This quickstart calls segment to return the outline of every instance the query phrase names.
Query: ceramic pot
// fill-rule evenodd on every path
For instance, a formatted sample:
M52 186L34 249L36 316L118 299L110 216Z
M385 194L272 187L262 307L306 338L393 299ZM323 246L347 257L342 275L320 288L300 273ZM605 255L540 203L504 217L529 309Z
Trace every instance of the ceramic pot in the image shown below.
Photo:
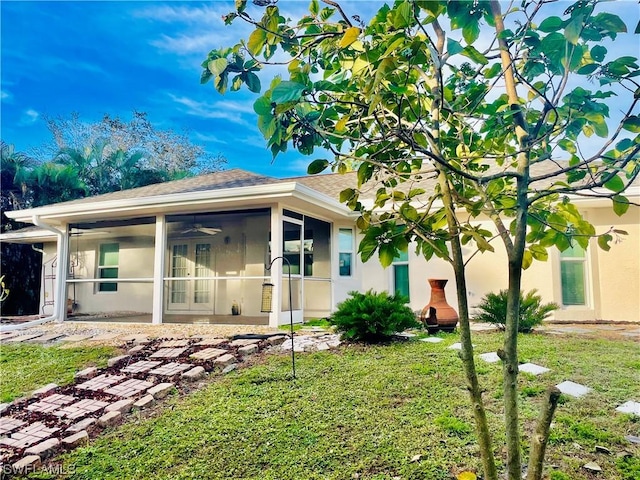
M430 301L423 309L420 316L421 321L427 326L429 333L433 333L439 329L448 332L452 332L455 328L459 319L457 312L448 304L445 296L445 292L444 288L448 281L447 279L427 279L431 288L431 296Z

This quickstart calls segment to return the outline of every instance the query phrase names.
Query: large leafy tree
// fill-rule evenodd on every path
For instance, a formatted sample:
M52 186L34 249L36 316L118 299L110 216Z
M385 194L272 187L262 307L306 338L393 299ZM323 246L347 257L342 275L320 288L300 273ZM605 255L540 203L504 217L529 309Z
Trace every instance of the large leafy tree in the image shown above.
M237 0L235 10L224 17L227 24L241 20L255 27L247 39L231 47L211 51L203 64L202 83L212 82L219 93L247 86L252 92L261 91L259 71L269 64L288 66L288 79L277 75L254 104L260 128L274 156L292 146L304 154L330 151L329 157L311 161L308 172L357 170L358 184L342 192L341 200L360 213L358 224L365 234L359 250L364 261L377 254L385 266L412 241L427 259L435 255L451 262L455 273L461 322L462 356L474 410L485 478L497 479L495 461L474 363L469 325L462 245L473 244L481 251L493 251L493 238L502 240L508 257L509 289L504 346L502 350L508 479L518 479L522 476L517 390L517 342L519 299L522 271L535 260L546 261L549 247L565 250L576 243L585 249L597 232L570 200L576 195L610 197L615 213L624 214L631 206L623 191L638 177L640 142L638 63L633 56L611 54L611 47L627 27L617 15L603 11L595 0L581 0L563 11L554 2L525 0L504 11L499 1L402 1L382 6L366 25L358 15L349 15L335 1L310 1L309 13L294 21L283 16L274 2L254 1L259 9ZM528 479L541 479L545 445L558 391L550 390L530 451ZM374 208L367 208L358 200L362 188L378 188ZM428 176L438 180L435 192L426 192L415 185ZM612 230L600 235L597 243L606 250L619 231ZM481 216L493 220L496 235L472 222Z

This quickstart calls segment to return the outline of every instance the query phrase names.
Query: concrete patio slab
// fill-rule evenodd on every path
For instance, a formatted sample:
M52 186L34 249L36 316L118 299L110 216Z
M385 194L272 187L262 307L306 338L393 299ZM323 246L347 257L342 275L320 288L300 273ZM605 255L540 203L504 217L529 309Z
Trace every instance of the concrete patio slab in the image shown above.
M443 341L443 339L439 337L429 337L425 338L422 338L420 341L428 343L439 343Z
M501 360L497 353L498 352L490 352L488 353L480 354L479 357L480 358L486 362L491 363L495 363L500 361Z
M632 401L630 400L616 408L616 411L623 413L626 413L638 416L640 416L640 402Z
M520 372L525 372L536 376L551 371L547 368L533 363L525 363L518 366Z
M555 386L563 393L574 397L579 398L585 395L591 391L591 388L585 386L571 381L565 381Z

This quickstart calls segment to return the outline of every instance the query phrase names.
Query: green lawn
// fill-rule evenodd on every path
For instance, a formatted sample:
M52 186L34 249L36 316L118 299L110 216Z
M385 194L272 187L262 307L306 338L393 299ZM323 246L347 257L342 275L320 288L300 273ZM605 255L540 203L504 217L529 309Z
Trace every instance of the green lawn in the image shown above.
M176 479L199 478L222 479L415 479L444 480L465 469L478 470L480 466L468 399L457 353L444 347L458 340L456 335L448 335L445 342L436 345L415 341L374 347L344 346L338 352L297 355L298 379L294 382L287 380L290 371L289 356L267 356L261 364L226 375L206 388L185 397L173 397L152 417L134 415L130 422L92 441L91 445L62 456L65 469L73 479ZM549 472L552 480L593 479L581 466L593 460L604 469L598 478L632 480L640 477L640 448L625 441L623 435L640 433L640 419L614 412L615 406L630 399L640 400L640 361L637 343L530 335L521 337L521 361L531 361L553 369L540 377L521 375L522 418L528 431L532 427L545 386L568 379L589 385L595 390L583 399L563 398L556 417L548 450L548 465L558 466ZM494 435L497 455L502 462L504 440L501 425L501 366L479 362L479 369ZM501 344L500 334L477 334L474 340L478 353L493 351ZM612 455L595 453L595 444L611 449ZM635 456L625 459L615 455L626 449ZM415 455L422 455L419 461L410 461Z
M75 372L89 366L106 366L107 360L113 356L117 355L118 349L113 347L85 348L62 348L54 346L43 346L31 344L20 344L10 345L2 344L0 348L0 403L9 402L16 398L29 394L33 390L52 382L60 385L70 383L73 379Z

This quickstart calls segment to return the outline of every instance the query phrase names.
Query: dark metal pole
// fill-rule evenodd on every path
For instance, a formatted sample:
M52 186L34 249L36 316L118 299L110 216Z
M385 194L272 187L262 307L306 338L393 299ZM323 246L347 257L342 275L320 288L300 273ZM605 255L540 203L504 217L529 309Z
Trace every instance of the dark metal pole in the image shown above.
M279 256L272 259L266 270L270 271L272 267L274 262L279 259L287 263L288 267L289 300L290 320L290 327L291 349L292 373L293 379L296 379L295 361L294 342L293 312L292 297L291 272L291 265L288 259L283 256Z

